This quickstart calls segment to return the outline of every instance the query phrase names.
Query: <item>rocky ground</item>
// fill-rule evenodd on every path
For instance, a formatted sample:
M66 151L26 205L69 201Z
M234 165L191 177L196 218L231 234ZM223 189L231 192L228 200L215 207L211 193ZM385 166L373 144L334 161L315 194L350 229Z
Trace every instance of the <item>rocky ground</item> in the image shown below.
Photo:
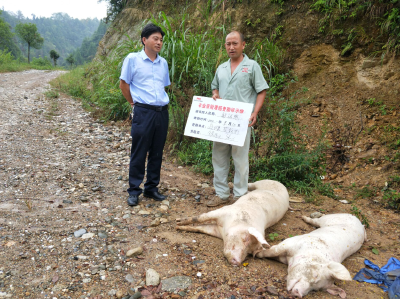
M160 190L169 197L162 203L143 198L139 206L131 208L126 205L126 194L130 144L129 127L113 123L105 124L91 117L81 106L80 102L66 96L55 98L47 93L49 81L60 75L60 71L30 71L0 75L0 298L138 298L142 296L149 298L290 298L286 291L286 266L272 260L249 258L241 267L232 267L223 256L221 240L206 235L175 231L175 219L195 215L212 210L203 204L213 192L211 177L205 177L175 163L167 157L163 164ZM368 220L370 227L367 231L368 239L360 250L343 263L353 276L363 267L365 257L381 267L392 257L399 257L400 216L391 210L384 209L375 201L358 199L357 205ZM314 229L300 220L300 216L315 212L329 213L350 212L350 204L327 198L317 200L318 205L306 202L307 198L293 197L295 201L291 204L295 211L288 212L280 222L266 231L267 240L273 245L292 235L303 234ZM348 298L388 298L378 286L352 281L336 283L347 292ZM352 200L355 192L350 188L337 188L337 192L342 200ZM307 298L334 298L323 292L312 292Z

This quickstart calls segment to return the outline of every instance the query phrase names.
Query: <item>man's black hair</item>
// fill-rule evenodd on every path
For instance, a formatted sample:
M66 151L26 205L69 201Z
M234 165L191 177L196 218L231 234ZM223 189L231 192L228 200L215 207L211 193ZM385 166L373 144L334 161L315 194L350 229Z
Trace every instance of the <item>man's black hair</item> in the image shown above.
M141 41L144 46L143 39L144 36L147 40L152 34L159 32L163 38L165 34L161 28L152 23L148 23L143 29L141 33Z
M228 35L234 33L238 33L240 38L241 42L245 42L245 36L240 32L236 30L231 31Z

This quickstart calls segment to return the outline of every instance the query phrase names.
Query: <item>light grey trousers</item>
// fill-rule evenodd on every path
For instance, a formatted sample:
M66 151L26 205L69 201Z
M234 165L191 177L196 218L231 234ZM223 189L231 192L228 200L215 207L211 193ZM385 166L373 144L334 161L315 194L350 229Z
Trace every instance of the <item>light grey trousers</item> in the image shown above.
M251 129L249 126L243 147L216 142L213 142L212 160L214 171L214 187L217 195L222 199L228 199L230 192L228 184L228 177L230 165L230 157L232 156L235 168L233 195L237 197L242 196L247 193L248 189L249 165L249 150L251 133Z

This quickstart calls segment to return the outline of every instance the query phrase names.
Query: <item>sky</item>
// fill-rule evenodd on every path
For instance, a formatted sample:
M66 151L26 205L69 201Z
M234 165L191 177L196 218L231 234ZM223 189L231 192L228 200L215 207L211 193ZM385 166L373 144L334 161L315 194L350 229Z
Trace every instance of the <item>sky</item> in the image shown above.
M16 13L19 9L25 17L32 18L32 14L34 14L38 17L51 17L53 13L63 12L68 14L70 17L79 19L94 18L102 19L102 18L106 17L107 6L106 2L98 3L98 0L0 0L0 10L10 11Z

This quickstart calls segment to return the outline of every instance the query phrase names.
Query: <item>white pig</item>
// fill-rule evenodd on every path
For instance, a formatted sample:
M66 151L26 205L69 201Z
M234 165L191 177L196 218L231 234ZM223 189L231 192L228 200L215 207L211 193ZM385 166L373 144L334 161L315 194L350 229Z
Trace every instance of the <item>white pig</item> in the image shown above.
M276 181L268 180L263 180L248 185L249 193L239 198L235 203L201 215L197 217L192 217L184 219L177 219L177 229L182 230L205 233L223 239L224 243L224 254L228 261L233 265L239 265L244 261L248 254L254 255L263 249L263 245L270 247L265 238L265 229L275 224L283 217L289 206L289 195L285 186ZM199 224L195 226L183 226L192 223Z
M301 298L306 295L312 290L325 290L333 295L338 295L342 298L346 298L346 294L344 290L334 285L334 279L345 280L352 280L349 271L340 263L346 258L357 251L362 245L366 237L365 229L357 217L349 214L332 214L323 216L318 219L314 219L304 216L301 218L306 222L319 228L307 234L289 238L276 245L257 253L257 257L265 257L276 258L281 262L288 265L287 289L293 295Z

